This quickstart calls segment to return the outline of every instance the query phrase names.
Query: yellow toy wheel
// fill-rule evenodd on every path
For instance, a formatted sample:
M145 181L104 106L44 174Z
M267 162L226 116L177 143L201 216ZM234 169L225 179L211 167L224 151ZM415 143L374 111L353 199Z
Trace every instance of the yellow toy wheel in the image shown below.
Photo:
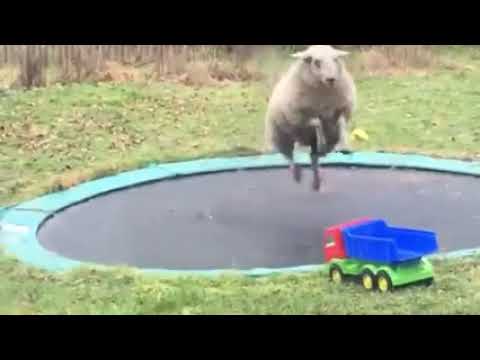
M343 282L344 278L344 276L342 271L339 266L335 265L333 265L330 269L330 278L332 282L336 284L340 284Z
M377 279L377 285L380 292L385 293L389 292L393 290L392 282L389 276L386 272L382 271L378 274Z
M374 290L375 286L375 277L371 271L367 270L366 270L362 273L361 278L362 285L366 290L370 291Z

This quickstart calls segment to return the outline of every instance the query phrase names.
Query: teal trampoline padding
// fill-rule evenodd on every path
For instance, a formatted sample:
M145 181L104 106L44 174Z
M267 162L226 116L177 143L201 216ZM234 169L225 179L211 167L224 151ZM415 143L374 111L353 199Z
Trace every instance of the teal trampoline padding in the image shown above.
M4 207L0 207L0 220L4 214L5 214L8 209L9 208Z
M103 268L104 266L76 261L51 252L41 246L37 238L37 233L42 224L55 213L76 204L100 195L159 180L191 175L236 170L287 167L285 159L279 154L257 156L205 159L155 165L143 169L131 171L81 184L65 191L50 194L6 208L0 208L0 243L8 253L13 255L26 264L50 271L66 271L85 265ZM475 176L480 176L480 163L457 160L438 159L419 155L407 155L387 153L361 152L348 155L336 153L325 158L320 162L325 166L359 166L389 168L400 168L433 171ZM326 269L325 265L310 264L306 266L276 269L253 269L245 271L236 271L229 269L223 269L204 271L181 271L160 269L139 270L146 273L176 276L195 275L215 276L230 273L256 277L277 274L322 271ZM309 153L297 153L296 158L301 165L308 165L310 161ZM476 248L450 254L457 257L477 253Z

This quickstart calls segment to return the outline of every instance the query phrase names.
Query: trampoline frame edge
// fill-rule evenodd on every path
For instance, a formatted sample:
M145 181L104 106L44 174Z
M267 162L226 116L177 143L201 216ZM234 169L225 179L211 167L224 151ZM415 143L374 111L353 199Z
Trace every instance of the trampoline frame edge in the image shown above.
M160 164L137 170L128 171L115 175L87 182L56 193L52 193L15 205L0 209L0 243L7 252L23 263L52 272L65 271L84 266L109 269L111 266L73 260L47 250L38 241L37 234L42 225L51 217L67 208L102 195L158 181L180 177L228 171L277 168L287 167L286 161L278 154L267 155L204 159ZM322 166L352 166L372 168L383 168L406 169L435 172L441 172L480 177L480 163L461 160L439 159L422 155L367 152L360 152L347 155L336 153L332 154L321 160ZM219 269L215 270L199 270L135 269L143 273L167 276L217 276L227 274L241 275L256 277L284 274L306 273L326 270L326 264L319 264L285 268L261 268L246 270ZM464 257L480 253L480 248L457 251L433 256L432 258ZM297 153L296 160L303 165L308 165L311 159L307 153Z

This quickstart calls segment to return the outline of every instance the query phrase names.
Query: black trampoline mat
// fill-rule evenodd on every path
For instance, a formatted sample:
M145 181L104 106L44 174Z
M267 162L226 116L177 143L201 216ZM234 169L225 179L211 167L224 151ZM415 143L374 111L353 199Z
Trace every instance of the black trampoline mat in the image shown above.
M294 183L287 169L254 170L201 175L162 181L105 195L71 207L55 215L39 229L39 241L47 249L72 259L108 265L124 265L142 268L161 268L173 270L192 270L274 268L293 267L323 263L322 237L325 227L347 221L353 218L367 216L384 219L392 225L437 231L441 252L480 247L480 238L476 235L480 225L480 180L475 177L403 170L352 168L323 168L324 183L322 192L316 193L310 190L312 174L306 167L301 185Z

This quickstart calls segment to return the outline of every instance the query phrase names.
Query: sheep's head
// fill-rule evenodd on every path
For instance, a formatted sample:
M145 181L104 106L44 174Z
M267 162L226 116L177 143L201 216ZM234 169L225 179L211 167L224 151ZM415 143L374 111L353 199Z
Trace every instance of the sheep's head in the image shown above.
M321 84L328 87L333 87L343 71L343 64L340 60L349 54L348 52L336 49L327 45L316 45L310 47L304 51L293 54L293 57L302 61L307 68L308 77L308 81L316 85Z

